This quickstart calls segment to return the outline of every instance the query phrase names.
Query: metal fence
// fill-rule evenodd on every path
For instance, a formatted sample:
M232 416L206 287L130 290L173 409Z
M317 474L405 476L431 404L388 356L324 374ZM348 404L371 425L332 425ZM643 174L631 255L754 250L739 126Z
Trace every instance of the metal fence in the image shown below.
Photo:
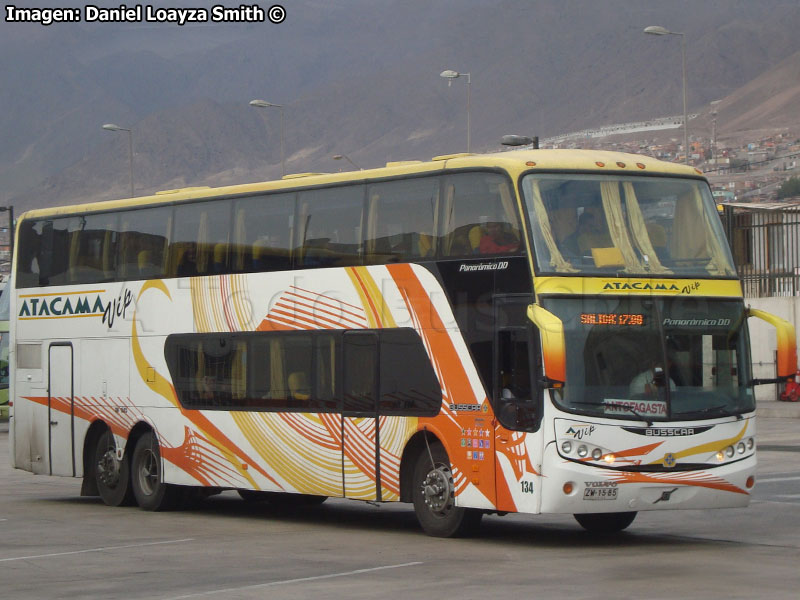
M738 273L742 281L745 297L800 296L800 205L772 203L755 205L729 204L723 205L722 219L731 248Z

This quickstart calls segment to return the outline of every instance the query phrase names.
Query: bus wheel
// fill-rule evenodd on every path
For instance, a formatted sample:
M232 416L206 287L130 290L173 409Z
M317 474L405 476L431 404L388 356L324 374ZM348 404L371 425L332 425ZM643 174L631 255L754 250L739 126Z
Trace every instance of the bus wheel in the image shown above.
M430 447L430 455L427 447L423 449L417 458L414 470L413 489L413 502L417 518L424 531L431 536L440 537L452 537L466 535L472 533L477 529L483 514L480 510L459 507L455 506L455 487L448 456L444 448L438 443L432 443Z
M573 514L578 523L586 530L593 533L606 534L615 533L623 530L629 526L634 520L637 514L636 512L619 512L615 513L595 513Z
M178 486L162 483L161 462L159 446L155 436L151 430L141 436L136 443L131 463L131 477L133 492L138 505L145 510L154 511L167 510L176 507L181 497L181 490Z
M133 495L131 490L128 457L124 456L120 461L117 455L115 439L110 430L106 430L99 438L95 447L93 466L95 481L99 495L105 504L109 506L116 506L129 505L133 503Z

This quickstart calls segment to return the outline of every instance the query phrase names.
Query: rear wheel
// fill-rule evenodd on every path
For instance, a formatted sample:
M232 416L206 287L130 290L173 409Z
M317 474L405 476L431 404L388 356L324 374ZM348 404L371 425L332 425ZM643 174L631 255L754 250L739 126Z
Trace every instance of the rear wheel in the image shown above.
M104 503L110 506L116 506L129 505L133 503L133 494L131 488L128 456L123 456L120 460L118 456L115 438L110 430L106 430L99 438L95 447L93 464L94 476L98 492Z
M636 512L618 512L616 513L595 513L575 514L574 516L578 523L586 530L593 533L604 534L616 533L625 529L633 522L637 514Z
M163 483L162 479L160 450L157 440L153 432L149 431L140 437L136 443L131 463L131 479L133 491L136 501L142 509L153 511L168 510L176 507L181 499L183 490L178 486Z
M427 448L423 449L417 458L414 470L413 487L413 502L417 518L424 531L431 536L440 537L451 537L467 535L473 533L480 523L483 513L479 510L455 506L455 486L448 456L442 445L437 442L430 444L430 454Z

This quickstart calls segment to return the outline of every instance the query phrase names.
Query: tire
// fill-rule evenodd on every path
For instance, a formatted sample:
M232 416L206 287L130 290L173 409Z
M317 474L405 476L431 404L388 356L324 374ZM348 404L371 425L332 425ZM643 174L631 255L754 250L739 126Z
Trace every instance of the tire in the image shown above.
M95 482L99 495L105 504L109 506L117 506L132 505L134 501L131 485L129 469L129 459L127 452L120 461L117 456L117 451L115 439L111 431L107 429L98 439L94 449L92 468Z
M477 529L483 514L480 510L455 506L455 489L449 459L445 450L439 442L430 443L430 456L427 447L423 448L415 463L412 486L412 496L416 516L423 530L429 535L436 537L455 537L473 534ZM433 459L433 466L431 462L431 455Z
M573 516L584 529L589 532L599 534L610 534L620 532L629 526L634 520L637 514L636 512L618 512L616 513L596 513L574 514Z
M142 509L150 511L158 511L169 510L177 507L183 497L183 489L178 486L163 483L159 445L153 432L149 431L137 439L131 462L131 485L136 502Z

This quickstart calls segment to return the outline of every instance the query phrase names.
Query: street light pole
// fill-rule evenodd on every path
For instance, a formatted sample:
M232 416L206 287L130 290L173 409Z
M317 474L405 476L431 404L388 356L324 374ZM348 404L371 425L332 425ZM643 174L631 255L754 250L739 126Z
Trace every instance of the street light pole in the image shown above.
M274 107L280 109L280 143L281 165L281 172L283 177L285 174L284 145L284 106L256 99L249 102L249 105L260 108L265 108Z
M467 91L467 152L471 151L471 73L461 73L451 70L446 70L440 73L440 76L448 80L448 88L452 84L452 80L462 76L466 77Z
M353 167L359 170L364 170L360 167L350 159L347 155L342 154L338 154L331 157L335 160L341 160L343 159L350 163Z
M130 197L134 198L134 187L133 164L132 130L128 128L124 128L114 124L104 124L102 128L109 131L122 131L127 132L129 144L129 160L130 182Z
M687 83L686 60L686 54L685 37L684 33L671 31L661 26L649 26L644 29L644 33L648 34L661 36L666 35L675 35L680 36L681 40L682 64L683 105L684 137L685 163L689 164L688 127L687 98Z
M12 204L8 206L0 206L0 212L8 212L8 219L9 223L8 227L9 237L9 260L10 264L13 264L14 236L15 233L14 228L14 208Z

